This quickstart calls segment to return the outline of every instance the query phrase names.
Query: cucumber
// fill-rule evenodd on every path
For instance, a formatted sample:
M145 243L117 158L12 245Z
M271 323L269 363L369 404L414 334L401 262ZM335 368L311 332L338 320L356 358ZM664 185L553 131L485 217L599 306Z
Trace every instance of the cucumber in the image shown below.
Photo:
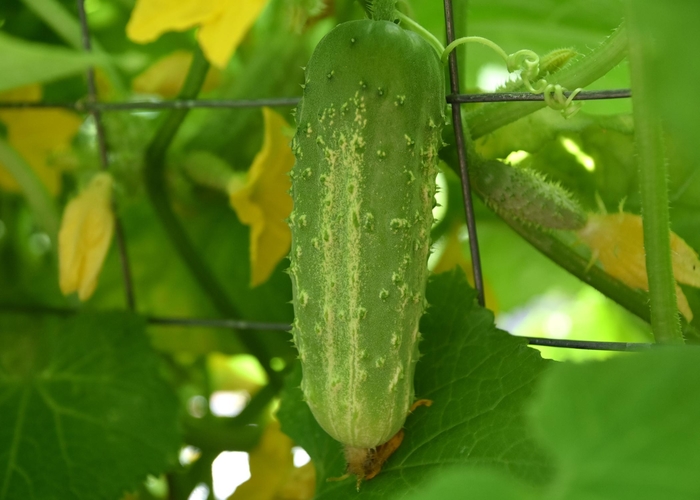
M289 220L292 236L289 273L292 279L295 316L292 331L303 369L302 389L307 402L320 426L346 447L346 457L383 445L401 430L414 397L413 382L415 364L418 360L419 320L426 306L425 293L437 167L445 104L443 68L434 49L419 36L389 21L361 20L340 24L321 40L308 63L302 100L296 112L297 130L292 146L297 159L291 173L294 208Z

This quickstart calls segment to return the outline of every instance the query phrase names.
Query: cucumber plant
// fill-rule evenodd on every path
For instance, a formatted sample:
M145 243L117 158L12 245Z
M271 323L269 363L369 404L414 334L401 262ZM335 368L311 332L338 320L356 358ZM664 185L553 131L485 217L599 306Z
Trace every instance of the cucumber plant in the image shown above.
M297 112L298 129L292 146L297 160L291 173L294 208L289 220L292 231L290 276L293 284L295 316L293 336L303 367L302 390L320 426L345 446L349 472L369 479L381 465L381 446L400 432L414 398L413 375L418 356L419 320L426 306L425 292L439 148L445 108L444 71L437 53L424 39L385 18L377 8L374 18L347 22L336 27L318 45L307 66L303 96Z
M292 279L295 316L292 333L303 366L302 392L318 423L344 446L349 471L360 480L373 478L402 439L401 429L414 399L413 374L418 357L419 321L426 307L425 292L437 168L445 105L444 63L450 50L472 38L460 40L443 49L439 42L404 15L393 11L393 1L368 6L373 18L347 22L336 27L317 46L306 69L302 100L297 111L297 131L292 145L297 161L291 173L294 209L289 219L292 235L289 273ZM491 205L507 213L524 212L520 216L544 227L573 228L582 226L586 217L567 193L537 176L518 172L503 164L501 169L479 168L477 182ZM513 71L525 58L534 77L539 74L539 56L528 50L527 58L504 55ZM409 31L393 22L395 16L417 32ZM510 200L528 200L522 207Z

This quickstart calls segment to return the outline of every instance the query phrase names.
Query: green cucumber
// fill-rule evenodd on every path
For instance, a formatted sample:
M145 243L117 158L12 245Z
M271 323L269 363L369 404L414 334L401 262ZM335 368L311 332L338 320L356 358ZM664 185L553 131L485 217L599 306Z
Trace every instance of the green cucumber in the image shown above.
M445 104L443 68L434 49L418 35L388 21L362 20L337 25L318 45L306 69L303 97L297 111L297 131L292 145L297 161L291 173L294 208L289 220L292 233L289 274L292 280L295 318L292 331L303 369L302 391L318 423L348 450L372 450L390 440L402 427L414 398L413 383L414 368L418 358L419 320L426 306L425 292L436 175Z

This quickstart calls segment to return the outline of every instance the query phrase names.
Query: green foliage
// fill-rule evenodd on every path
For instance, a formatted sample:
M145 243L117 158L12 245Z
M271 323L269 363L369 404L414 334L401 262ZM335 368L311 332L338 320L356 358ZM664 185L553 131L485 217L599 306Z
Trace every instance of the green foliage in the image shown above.
M420 490L408 497L412 500L440 498L447 500L461 498L461 492L468 491L476 499L516 500L565 498L575 500L593 498L611 500L674 498L681 500L697 498L700 493L700 480L695 472L700 465L700 433L693 430L700 416L700 401L687 395L700 390L700 353L695 350L667 349L612 359L604 362L581 365L562 364L553 366L540 380L528 414L528 420L540 443L555 457L555 473L546 487L538 489L493 470L457 469L437 475Z
M0 33L0 51L4 55L0 60L0 72L3 76L0 80L0 92L20 86L38 82L47 82L69 76L86 70L89 65L101 64L101 57L77 51L46 44L31 43Z
M106 312L127 307L118 245L111 247L94 296L84 304L58 290L54 205L60 208L99 167L94 124L88 116L71 144L46 152L38 123L56 110L0 112L0 499L122 498L187 500L197 484L212 487L212 461L226 449L256 453L260 464L268 450L257 446L279 395L278 383L298 355L287 332L146 324L154 316L213 318L220 312L247 321L293 322L292 289L284 260L265 284L250 289L249 228L239 221L220 191L192 182L213 157L243 176L262 146L263 128L259 108L199 109L163 126L163 111L103 111L117 213L124 227L138 314ZM475 305L474 293L459 274L437 276L430 284L415 384L417 398L433 399L432 407L419 407L406 420L404 441L379 475L355 491L355 481L325 482L345 472L341 447L319 427L301 396L299 367L286 379L279 415L287 432L312 455L319 498L495 499L694 499L700 497L697 478L699 361L693 349L628 354L547 348L541 355L561 360L610 359L581 365L546 361L522 339L495 328L493 314ZM565 46L547 79L587 90L629 87L628 40L636 49L647 94L635 92L635 110L644 105L662 120L664 154L668 180L671 228L696 250L700 248L700 163L695 152L698 112L694 94L698 79L696 23L700 9L693 1L609 0L453 0L457 36L477 35L493 39L509 53L527 48L542 56ZM516 221L512 210L497 215L477 200L478 231L488 300L500 328L513 334L627 342L650 341L648 294L610 278L572 231L539 230L531 213ZM462 107L477 153L487 160L514 164L562 186L586 212L619 210L642 214L635 135L640 136L630 98L584 103L581 113L568 120L536 103L469 104ZM74 0L7 0L0 3L0 92L39 82L46 102L70 102L85 99L85 69L96 64L99 99L121 101L164 98L140 95L130 88L136 76L165 55L197 49L197 29L167 33L150 44L134 44L124 33L136 1L89 0L86 5L94 54L85 55ZM187 98L242 99L301 96L305 65L318 42L337 24L366 17L369 0L271 0L218 76L220 84L202 95L190 84ZM457 243L455 262L469 269L460 181L448 171L443 221L433 227L435 261L442 257L450 237ZM492 79L505 64L481 46L458 47L463 92L504 84ZM17 156L9 124L20 115L45 167L60 169L63 179L56 197L43 192L35 158ZM395 3L398 10L444 41L444 15L440 1L410 0ZM231 418L209 412L218 391L245 391L253 397L240 416ZM682 287L696 318L684 329L687 343L700 343L700 289ZM164 211L190 245L186 257L173 246L161 222ZM149 197L142 174L154 165L143 154L160 128L157 163ZM183 467L175 458L176 449L187 444L202 450L200 458ZM447 129L441 156L447 167L457 167L452 129ZM307 469L295 469L284 488L304 498L301 476ZM500 204L537 204L534 194L499 197ZM195 279L189 258L209 271L209 282ZM4 175L19 177L21 191L5 191ZM388 73L379 60L366 77ZM251 356L250 338L265 355ZM151 203L155 190L161 204L157 213ZM483 184L473 183L477 194L489 194ZM626 27L608 38L626 15ZM277 108L292 123L291 109ZM521 170L501 170L505 179ZM563 318L568 328L552 328Z
M433 400L432 407L419 407L406 419L404 443L387 463L379 476L362 485L361 494L368 498L386 498L391 494L402 494L416 487L446 464L462 464L472 466L492 466L534 484L543 483L552 471L548 456L535 443L525 424L524 408L537 379L551 362L542 360L537 352L526 347L525 340L511 337L494 327L492 314L476 305L475 294L459 271L437 276L429 283L427 297L431 305L421 324L423 339L420 346L422 357L417 366L415 383L416 397ZM340 476L345 469L340 445L323 432L313 418L298 388L300 374L299 370L287 382L278 414L284 431L309 452L317 468L318 498L356 498L355 481L326 483L327 478Z
M126 313L89 313L68 317L2 313L0 317L0 455L0 499L38 499L42 498L79 499L115 498L128 489L135 488L147 474L158 474L174 463L179 442L176 398L160 377L159 361L149 344L142 319Z

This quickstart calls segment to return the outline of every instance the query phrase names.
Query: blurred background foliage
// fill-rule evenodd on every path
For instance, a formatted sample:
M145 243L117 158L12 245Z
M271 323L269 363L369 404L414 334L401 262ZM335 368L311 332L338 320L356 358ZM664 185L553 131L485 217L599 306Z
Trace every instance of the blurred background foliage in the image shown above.
M178 398L183 441L178 461L167 475L152 476L124 498L205 498L208 492L224 499L234 490L233 465L254 474L247 489L258 491L257 496L235 493L233 498L309 498L315 481L311 465L304 465L304 454L274 424L275 393L258 361L249 355L230 330L196 326L149 325L145 328L160 359L161 370ZM99 100L108 101L173 99L184 80L196 46L195 29L166 33L148 45L133 43L124 33L135 4L134 0L85 0L96 55L86 60L75 43L79 23L73 0L5 0L0 3L0 69L0 100L74 102L86 99L85 68L96 61ZM225 192L193 182L184 165L190 154L206 152L220 158L233 171L246 172L263 143L263 116L259 108L199 109L190 112L167 153L166 180L175 214L245 320L288 323L294 319L285 259L261 286L250 288L249 228L238 220ZM537 252L480 202L476 208L488 306L496 313L496 325L514 335L632 342L652 340L648 325ZM478 140L477 149L482 156L537 170L567 188L589 212L625 210L640 213L630 99L587 102L580 113L568 121L546 108ZM138 315L205 319L218 315L169 242L143 188L144 151L159 126L163 111L136 110L102 112L119 216L125 229ZM200 97L214 99L248 99L301 96L303 68L317 42L337 23L365 16L355 0L269 0L225 68L211 68ZM61 294L58 285L57 243L0 164L0 315L21 312L29 323L47 314L125 309L124 286L117 245L111 245L95 294L85 304ZM583 55L611 33L623 16L623 4L608 0L469 0L453 0L459 35L480 35L494 40L510 53L525 47L541 54L568 46ZM72 110L0 110L0 134L28 163L50 194L58 213L99 168L95 121L89 116ZM700 182L696 155L671 141L668 156L672 229L694 248L700 249ZM459 265L470 275L459 178L444 164L430 267L443 271ZM508 78L503 63L482 46L459 47L463 91L493 91ZM61 66L38 72L30 91L13 89L8 71L28 72L23 54L51 54L60 48ZM400 1L400 8L444 41L444 17L441 3L430 0ZM287 332L262 331L243 335L258 335L271 354L274 371L287 373L296 357ZM627 88L631 84L625 61L592 85L591 89ZM606 357L612 353L542 348L545 358L578 360ZM692 309L700 316L700 291L683 286ZM277 108L289 124L295 123L290 108ZM266 390L256 408L245 404ZM29 52L15 48L19 42L32 45Z

